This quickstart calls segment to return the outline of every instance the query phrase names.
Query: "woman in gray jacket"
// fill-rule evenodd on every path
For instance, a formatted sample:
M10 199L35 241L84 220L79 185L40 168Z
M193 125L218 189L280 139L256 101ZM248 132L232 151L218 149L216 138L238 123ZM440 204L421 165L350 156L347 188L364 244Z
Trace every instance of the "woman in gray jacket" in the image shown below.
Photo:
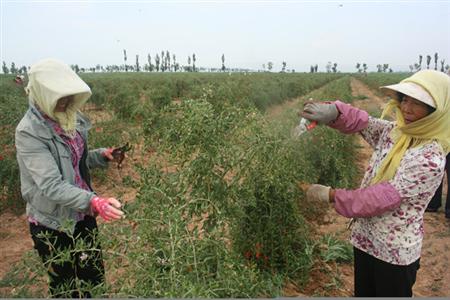
M38 62L31 67L28 73L29 81L26 90L29 97L29 108L16 128L15 140L21 183L21 192L26 204L26 211L34 244L48 272L50 281L50 294L54 297L90 297L93 288L101 285L104 281L104 270L100 246L97 239L97 226L95 216L99 215L107 221L119 219L123 216L119 201L114 198L99 197L94 192L91 186L89 170L94 167L107 167L109 161L114 161L111 148L105 148L89 151L87 145L88 130L91 126L89 121L78 111L91 95L90 89L84 81L64 63L49 58Z

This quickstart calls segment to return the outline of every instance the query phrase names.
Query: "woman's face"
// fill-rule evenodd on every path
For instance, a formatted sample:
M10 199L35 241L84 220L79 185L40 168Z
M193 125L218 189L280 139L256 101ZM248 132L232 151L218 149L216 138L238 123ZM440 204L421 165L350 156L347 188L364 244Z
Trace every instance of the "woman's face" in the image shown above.
M58 100L54 110L56 112L66 112L66 111L68 107L71 103L72 102L74 97L72 95L70 96L63 97Z
M428 106L424 103L416 99L406 95L402 95L404 96L401 99L400 108L406 123L407 124L414 122L423 118L429 114L429 110Z

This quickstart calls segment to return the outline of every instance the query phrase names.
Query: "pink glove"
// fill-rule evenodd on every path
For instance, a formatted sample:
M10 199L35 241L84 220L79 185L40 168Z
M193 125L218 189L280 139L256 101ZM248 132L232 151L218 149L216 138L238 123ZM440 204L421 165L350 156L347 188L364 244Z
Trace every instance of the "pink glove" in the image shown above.
M114 159L113 155L112 154L112 153L114 149L115 148L107 148L106 150L101 153L103 157L107 158L109 161L113 161Z
M117 209L121 207L120 203L117 199L113 198L102 198L96 196L92 198L91 203L91 207L93 211L97 213L106 221L116 220L121 218L124 214L121 210Z

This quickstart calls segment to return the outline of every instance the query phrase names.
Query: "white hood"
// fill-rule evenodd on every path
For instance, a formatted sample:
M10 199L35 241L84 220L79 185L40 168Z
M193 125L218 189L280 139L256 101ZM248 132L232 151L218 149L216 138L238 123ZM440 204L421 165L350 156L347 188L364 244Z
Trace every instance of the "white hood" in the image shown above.
M91 95L91 91L89 87L69 66L62 62L54 59L43 59L32 65L28 73L29 82L26 89L31 101L37 105L41 110L51 118L59 122L62 128L70 134L75 129L76 113L88 99ZM74 100L62 117L55 114L54 110L58 100L63 97L74 95Z

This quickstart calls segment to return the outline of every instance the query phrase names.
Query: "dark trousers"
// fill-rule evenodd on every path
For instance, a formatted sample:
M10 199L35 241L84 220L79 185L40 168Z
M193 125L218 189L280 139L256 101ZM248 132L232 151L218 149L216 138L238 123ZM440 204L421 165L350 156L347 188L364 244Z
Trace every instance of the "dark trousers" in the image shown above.
M428 208L438 210L441 206L442 202L442 198L443 182L442 182L436 191L432 199L428 204ZM446 155L446 160L445 171L447 175L447 186L449 186L450 184L449 167L450 169L450 154ZM445 208L445 212L446 216L450 218L450 194L448 191L447 194Z
M394 265L380 260L354 247L354 275L355 297L412 297L412 288L416 280L416 275L420 265L420 259L407 266Z
M49 290L52 297L77 298L87 298L92 296L92 290L97 287L101 286L104 281L104 268L102 258L101 249L97 237L97 224L95 218L86 215L83 221L79 221L76 225L73 236L60 231L54 230L44 226L30 223L30 231L34 242L34 246L48 271L49 279Z

